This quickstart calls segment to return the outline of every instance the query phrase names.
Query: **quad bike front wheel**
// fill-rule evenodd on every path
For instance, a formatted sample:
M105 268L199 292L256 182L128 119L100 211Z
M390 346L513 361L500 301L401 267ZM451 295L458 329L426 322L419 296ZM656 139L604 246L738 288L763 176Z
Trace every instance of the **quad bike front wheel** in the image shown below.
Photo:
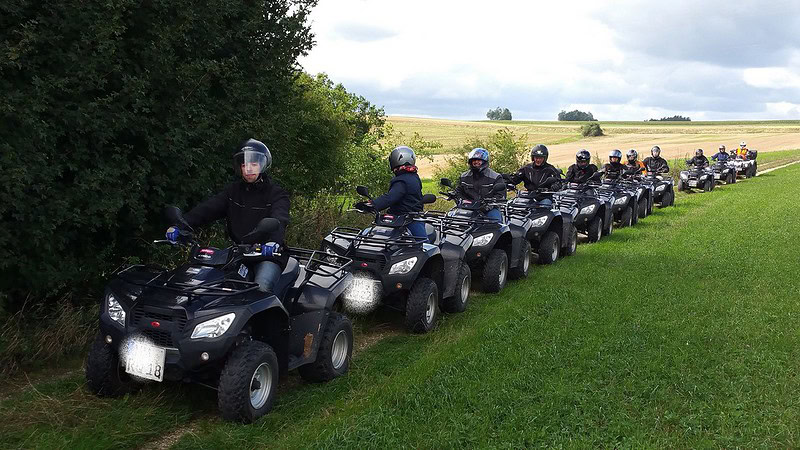
M219 379L218 392L218 407L223 418L227 420L245 423L251 423L272 410L279 377L278 359L273 349L266 343L254 340L245 340L235 348L226 361Z
M557 233L548 230L540 242L537 254L538 256L537 263L541 265L551 264L557 260L560 249L560 239Z
M633 214L634 214L632 206L628 206L623 212L621 216L620 225L622 228L631 226L633 223Z
M641 220L647 216L648 204L648 199L643 197L638 203L638 216Z
M407 329L413 333L426 333L432 330L436 322L438 315L439 293L437 285L432 279L424 277L419 277L413 284L408 296L406 304L406 311L405 324Z
M103 397L117 397L135 390L137 383L126 373L121 365L119 355L113 347L106 343L102 333L97 333L89 352L85 366L85 375L89 390L96 395Z
M588 241L592 243L600 240L603 234L603 222L601 216L597 215L590 221L587 230Z
M674 203L674 191L670 190L666 192L663 195L661 203L661 207L668 207L673 205Z
M504 250L500 249L493 249L490 253L484 265L482 282L484 292L491 293L495 293L501 291L504 287L507 281L508 275L508 256Z

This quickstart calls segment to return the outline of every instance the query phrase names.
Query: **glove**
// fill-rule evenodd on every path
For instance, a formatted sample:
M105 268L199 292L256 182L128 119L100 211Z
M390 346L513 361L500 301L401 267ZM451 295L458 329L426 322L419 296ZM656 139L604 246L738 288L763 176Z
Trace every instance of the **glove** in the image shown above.
M255 252L259 253L263 256L270 257L277 256L276 254L280 253L281 247L280 245L274 242L270 242L263 244L256 244Z
M172 243L177 243L178 240L180 236L180 231L177 227L172 226L167 229L167 230L165 234L166 238Z
M364 212L371 211L374 209L371 202L359 202L355 203L354 208Z

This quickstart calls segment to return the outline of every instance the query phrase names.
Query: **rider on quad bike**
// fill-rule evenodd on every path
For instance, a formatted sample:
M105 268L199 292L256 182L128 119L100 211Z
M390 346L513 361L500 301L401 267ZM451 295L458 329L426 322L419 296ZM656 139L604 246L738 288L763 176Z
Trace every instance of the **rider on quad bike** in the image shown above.
M597 166L590 163L591 157L590 153L586 149L582 149L576 153L576 163L570 166L567 172L565 182L570 183L583 184L590 180L590 179L598 170Z
M712 160L721 162L722 163L727 162L730 156L727 152L726 149L725 145L720 145L718 149L718 153L717 153L712 156Z
M390 170L395 174L391 181L389 191L383 195L366 202L357 202L354 207L362 211L380 211L388 208L389 214L399 215L423 211L422 192L422 183L417 173L416 158L413 149L407 146L398 146L392 150L388 158ZM413 236L428 238L423 222L414 220L406 227Z
M489 168L489 164L490 156L488 150L481 148L475 148L468 154L468 162L470 170L463 172L459 179L459 183L455 190L455 194L461 198L473 201L492 199L504 200L506 194L505 181L502 175ZM486 211L486 216L501 223L503 219L501 213L498 208L493 208ZM504 189L495 188L495 185L501 185Z
M736 157L740 159L747 159L747 154L749 150L748 151L747 145L745 141L741 141L739 147L736 151Z
M645 158L643 162L648 172L657 173L669 173L669 166L666 160L660 156L661 151L660 147L656 145L652 147L650 157Z
M290 202L288 193L269 176L267 172L272 163L272 154L263 142L250 138L236 152L233 159L233 169L241 179L230 184L219 193L200 204L184 215L186 221L193 229L225 217L229 236L237 244L242 244L244 236L254 229L262 219L271 217L279 221L280 225L276 230L268 234L261 249L265 260L253 264L250 270L255 270L255 281L262 292L271 293L276 282L286 266L289 256L288 252L283 252L278 257L272 255L279 252L284 243L286 228L289 223ZM171 226L166 233L167 239L175 243L186 230L181 230L176 226Z
M526 165L521 168L514 174L505 174L504 176L510 183L515 185L522 182L528 191L535 191L540 189L549 188L555 191L560 189L561 172L553 166L547 162L549 151L545 145L539 144L531 148L531 163ZM551 198L537 198L540 202L553 204Z
M709 162L708 158L703 155L703 149L699 148L695 151L695 155L693 158L686 160L687 165L692 166L699 168L704 168L709 167Z
M631 149L626 153L627 161L626 168L631 171L636 175L646 172L646 166L642 161L638 161L638 153L635 149Z
M629 170L626 166L621 163L622 155L621 151L618 148L609 152L609 163L604 164L601 170L604 175L605 179L614 180L619 178L624 175L635 173Z

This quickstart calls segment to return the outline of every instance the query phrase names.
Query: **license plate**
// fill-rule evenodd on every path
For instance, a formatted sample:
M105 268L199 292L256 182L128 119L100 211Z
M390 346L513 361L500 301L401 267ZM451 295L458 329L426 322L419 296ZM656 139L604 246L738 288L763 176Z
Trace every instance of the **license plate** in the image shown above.
M126 365L125 369L127 373L140 377L160 382L163 381L165 356L166 349L138 341L133 341L129 345L125 360Z
M697 181L690 181L688 182L689 186L693 187L697 186Z

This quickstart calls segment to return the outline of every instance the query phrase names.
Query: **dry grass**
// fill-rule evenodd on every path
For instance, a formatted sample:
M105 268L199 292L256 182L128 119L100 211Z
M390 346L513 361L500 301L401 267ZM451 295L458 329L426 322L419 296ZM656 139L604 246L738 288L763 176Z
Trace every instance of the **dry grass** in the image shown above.
M97 306L74 306L69 297L63 297L55 302L28 306L30 298L21 309L10 316L0 328L0 375L8 376L14 374L27 367L35 367L44 363L53 364L86 348L92 336L96 331Z

